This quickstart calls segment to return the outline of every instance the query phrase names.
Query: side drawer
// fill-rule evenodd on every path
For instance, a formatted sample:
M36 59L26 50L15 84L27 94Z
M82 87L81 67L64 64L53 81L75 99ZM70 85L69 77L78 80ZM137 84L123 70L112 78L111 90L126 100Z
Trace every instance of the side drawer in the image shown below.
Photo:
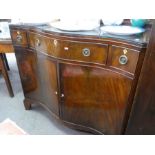
M106 44L102 44L86 42L70 41L60 40L56 40L55 43L55 47L54 56L65 59L75 60L78 61L82 61L91 63L95 63L106 64L108 48L108 45Z
M25 31L17 30L12 30L11 33L12 41L14 45L21 46L27 46L28 45L26 32Z
M53 39L49 38L50 37L43 36L39 34L32 33L28 33L29 43L30 47L39 51L43 52L47 54L52 55L54 50L54 46Z
M136 69L137 64L140 52L136 50L123 47L115 46L110 46L109 51L108 61L108 65L113 68L115 68L128 72L132 74L134 74Z

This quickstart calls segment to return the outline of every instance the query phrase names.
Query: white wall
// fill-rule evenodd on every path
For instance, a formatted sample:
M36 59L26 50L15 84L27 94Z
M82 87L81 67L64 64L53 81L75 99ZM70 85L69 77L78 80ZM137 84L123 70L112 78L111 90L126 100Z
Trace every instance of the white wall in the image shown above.
M114 18L134 18L139 18L141 17L146 18L149 13L149 18L155 18L155 11L150 11L154 9L154 5L149 2L148 4L146 0L137 1L133 0L0 0L0 18L18 18L45 19L43 20L62 17L69 18L99 18L103 17Z

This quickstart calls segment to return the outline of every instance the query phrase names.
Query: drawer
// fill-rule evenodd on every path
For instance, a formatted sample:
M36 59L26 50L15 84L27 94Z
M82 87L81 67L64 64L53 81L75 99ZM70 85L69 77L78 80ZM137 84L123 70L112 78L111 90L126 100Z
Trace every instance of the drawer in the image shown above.
M28 34L29 42L30 47L42 52L46 53L47 54L52 55L54 48L54 40L48 37L33 33L30 33Z
M11 31L11 33L12 41L14 45L23 46L27 46L28 42L27 44L27 36L25 31L21 31L20 29L20 31L16 30L15 30Z
M136 50L123 47L114 46L110 46L109 51L108 61L108 65L114 68L117 68L124 71L128 72L132 74L134 74L136 69L137 64L140 52Z
M92 63L96 63L105 64L106 62L107 57L108 45L106 44L89 43L87 42L69 41L59 40L55 40L55 47L56 47L54 52L54 56L65 59L69 59L72 60L88 62Z

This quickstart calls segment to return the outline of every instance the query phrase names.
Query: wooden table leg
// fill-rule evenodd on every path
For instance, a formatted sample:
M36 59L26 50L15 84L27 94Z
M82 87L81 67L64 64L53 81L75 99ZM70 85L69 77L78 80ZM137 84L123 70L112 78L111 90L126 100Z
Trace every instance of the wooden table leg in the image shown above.
M6 55L5 53L1 54L3 55L3 58L8 71L10 70L9 66Z
M6 67L2 54L0 54L0 57L1 61L0 61L2 68L2 73L4 77L8 90L11 97L15 96L14 95L13 91L9 77L7 71Z

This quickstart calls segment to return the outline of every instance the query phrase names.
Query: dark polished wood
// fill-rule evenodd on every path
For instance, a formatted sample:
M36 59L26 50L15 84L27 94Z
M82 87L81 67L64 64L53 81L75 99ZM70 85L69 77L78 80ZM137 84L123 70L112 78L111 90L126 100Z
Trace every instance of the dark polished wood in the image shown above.
M127 39L107 38L99 38L98 36L84 35L83 36L72 34L73 35L62 34L57 32L44 30L37 27L23 25L12 25L10 28L19 70L23 89L25 98L24 101L25 109L30 109L32 103L38 103L59 118L65 123L75 127L75 128L101 134L124 134L129 117L141 68L145 54L146 47L146 43L139 43L133 40L128 41ZM124 59L120 62L120 58L122 55L126 57L128 62L124 63ZM19 37L20 34L23 37Z
M58 101L58 94L57 77L56 62L50 58L49 58L41 53L37 55L36 51L20 48L15 48L17 61L18 66L22 83L23 90L26 97L33 100L40 101L45 104L52 111L57 115L59 115ZM26 108L27 110L27 105Z
M104 44L95 44L87 42L68 41L60 40L56 40L56 48L53 55L59 58L68 59L78 61L88 62L92 63L96 63L105 64L106 62L108 49L108 45ZM85 55L84 54L84 50L89 50L90 54L89 56Z
M8 75L6 65L4 61L2 53L0 53L0 71L1 71L6 83L6 85L8 89L9 95L12 97L14 97L14 95L10 80Z
M54 43L54 39L51 38L44 35L36 34L38 33L34 33L30 32L32 33L28 33L28 38L30 47L33 49L39 50L48 54L49 55L53 55L54 48L54 44L52 43Z
M30 110L31 108L32 101L26 98L25 98L23 102L24 102L24 105L26 110Z
M109 53L110 51L108 63L110 67L119 69L125 71L126 71L134 75L136 68L139 57L139 55L140 51L135 50L122 47L116 46L110 46L110 48ZM119 60L120 56L123 56L121 55L126 55L128 59L127 64L124 65L120 64L118 60Z
M0 71L1 71L6 83L6 85L8 89L9 94L12 98L14 95L13 90L11 84L7 70L9 70L9 67L6 56L5 54L8 53L13 53L14 51L14 49L12 43L11 38L5 38L3 33L1 31L0 34Z
M137 89L133 104L132 110L130 116L129 122L126 130L126 134L155 134L155 79L154 81L155 73L155 27L155 19L153 25L151 35L143 65L139 80Z
M7 70L9 71L10 69L7 58L5 53L2 54Z
M38 61L39 75L41 77L40 81L41 80L42 97L41 101L46 104L47 107L54 113L58 116L59 116L59 105L58 98L59 92L58 88L57 75L57 64L56 60L51 59L51 58L46 56L42 54L38 54L38 58L37 56Z
M14 45L15 44L21 46L22 45L23 46L27 46L28 42L27 44L27 36L25 31L21 31L17 30L18 31L14 30L11 32L12 41Z
M132 79L126 77L106 69L102 68L92 67L73 64L60 64L60 69L61 93L60 97L62 98L62 106L61 110L62 114L62 118L67 121L70 122L92 128L106 134L121 134L122 129L122 125L127 105L128 98L131 88Z
M30 46L31 47L37 50L44 52L49 55L60 58L65 59L67 59L79 61L85 61L95 63L105 64L106 62L108 49L108 45L100 44L95 44L87 42L85 44L84 42L70 41L50 38L45 36L34 33L30 33L28 34L29 38ZM83 56L82 50L86 48L90 50L90 56Z

